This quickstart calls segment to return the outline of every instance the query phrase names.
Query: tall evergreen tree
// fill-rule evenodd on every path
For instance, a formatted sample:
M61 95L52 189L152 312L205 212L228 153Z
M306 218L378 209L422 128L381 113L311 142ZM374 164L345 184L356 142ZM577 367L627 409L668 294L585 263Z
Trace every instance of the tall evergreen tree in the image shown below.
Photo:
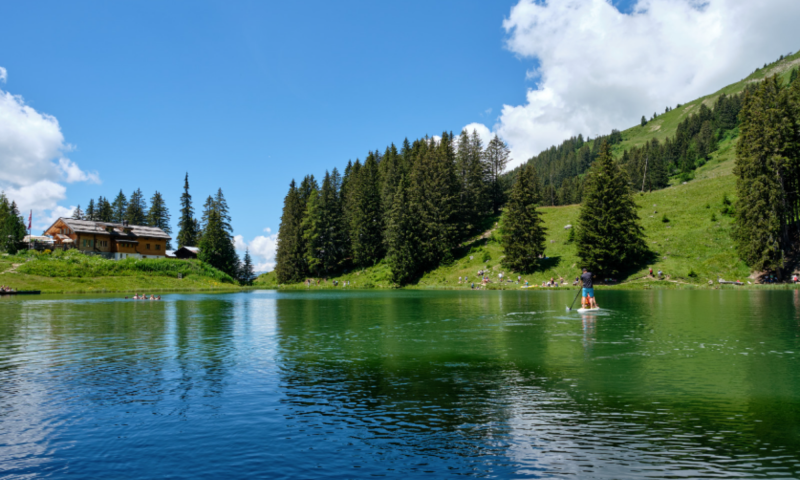
M84 214L79 204L75 209L76 210L73 210L71 218L75 220L83 220L84 218Z
M128 204L127 198L121 189L119 193L116 197L112 205L113 212L112 221L116 223L121 223L125 218L125 214L127 210Z
M420 225L417 214L418 206L413 204L410 197L410 186L406 175L402 175L394 194L387 220L386 238L387 252L387 260L392 273L392 280L396 283L401 285L411 282L421 273L423 266L420 254Z
M131 195L125 215L125 218L130 225L147 225L147 205L143 194L139 188Z
M20 215L15 202L9 202L4 192L0 192L0 250L12 255L17 253L19 244L23 239L26 233L24 220Z
M197 221L194 217L194 210L192 206L192 198L189 192L188 172L185 178L184 191L180 200L181 205L180 218L178 223L179 231L177 238L177 243L179 248L185 246L196 246L198 238L198 228Z
M232 239L223 226L219 212L213 209L209 216L208 224L205 232L198 246L199 248L198 259L228 274L237 279L239 260L234 248Z
M249 249L246 249L243 261L240 269L239 276L240 283L244 285L252 285L253 280L256 276L255 274L251 256L249 254Z
M383 232L383 214L381 204L378 165L374 155L370 153L362 168L353 170L353 178L348 186L351 195L350 228L352 253L355 264L364 267L371 266L383 257L384 248L382 236Z
M113 222L114 213L112 206L105 197L101 196L98 199L96 206L97 216L98 221L107 222Z
M458 141L458 151L456 157L456 171L459 184L460 224L459 235L463 236L475 232L485 214L489 211L487 192L487 174L486 165L482 162L483 154L482 142L475 129L471 135L465 130L460 133Z
M215 209L216 208L220 215L220 219L222 223L224 229L231 235L233 235L232 221L228 205L221 188L219 188L214 198Z
M294 180L292 180L289 191L285 197L278 237L276 260L276 273L279 283L293 283L302 281L308 274L307 263L305 258L306 250L303 237L302 223L306 206L300 197L300 193Z
M495 214L498 213L501 206L504 202L504 194L501 182L501 175L504 171L509 160L510 149L496 134L488 145L484 153L484 156L490 184L490 195L492 203L492 207Z
M336 179L326 171L321 189L318 193L312 194L307 203L305 217L303 221L303 232L306 249L306 261L311 272L316 275L327 274L337 269L343 260L344 248L346 241L341 212L341 208L336 189Z
M159 228L169 235L172 233L170 224L171 216L161 194L157 190L153 195L150 202L150 208L148 213L147 222L150 226ZM166 245L166 250L172 250L171 241L168 241Z
M535 167L531 164L521 170L513 187L503 214L503 230L501 240L505 256L503 263L508 268L518 272L527 273L531 272L539 265L539 257L545 253L545 235L546 231L538 207L541 201L541 196L539 180Z
M203 212L201 216L199 229L197 233L198 237L202 237L202 234L208 224L208 220L211 212L216 209L214 198L210 194L206 200L203 206Z
M91 198L85 212L85 219L88 220L92 221L96 221L98 220L94 200L92 199Z
M800 111L792 93L797 89L785 89L776 75L765 80L756 91L746 93L740 115L740 136L737 146L734 172L737 177L737 187L736 220L733 234L740 255L753 269L776 271L780 277L800 216L798 189L800 185L800 153L798 147Z
M599 157L592 167L585 189L579 215L576 234L577 252L583 266L598 274L609 275L616 275L625 270L633 267L644 258L648 251L644 239L644 235L626 173L613 160L608 142L603 141L600 148Z

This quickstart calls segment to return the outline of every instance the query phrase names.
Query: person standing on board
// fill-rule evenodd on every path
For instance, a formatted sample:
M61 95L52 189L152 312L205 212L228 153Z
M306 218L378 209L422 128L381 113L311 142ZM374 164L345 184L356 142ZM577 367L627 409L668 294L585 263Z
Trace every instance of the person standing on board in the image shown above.
M593 287L593 277L592 273L588 271L585 266L582 270L582 274L580 278L582 282L582 308L589 308L594 309L598 308L595 297Z

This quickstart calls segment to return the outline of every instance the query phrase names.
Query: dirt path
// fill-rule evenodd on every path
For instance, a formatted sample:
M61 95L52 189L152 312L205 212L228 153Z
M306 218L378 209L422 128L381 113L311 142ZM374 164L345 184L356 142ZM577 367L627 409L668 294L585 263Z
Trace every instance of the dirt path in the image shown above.
M0 272L0 274L11 273L15 273L17 268L23 264L19 263L17 264L12 264L11 268L6 271L2 272Z

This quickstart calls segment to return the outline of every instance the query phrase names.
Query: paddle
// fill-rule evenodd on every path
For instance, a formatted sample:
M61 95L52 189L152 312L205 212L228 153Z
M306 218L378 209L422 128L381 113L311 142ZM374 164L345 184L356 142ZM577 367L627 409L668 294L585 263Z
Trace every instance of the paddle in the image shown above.
M572 304L567 308L567 311L571 311L574 304L581 292L582 288L583 287L579 286L578 290L574 299L573 300Z

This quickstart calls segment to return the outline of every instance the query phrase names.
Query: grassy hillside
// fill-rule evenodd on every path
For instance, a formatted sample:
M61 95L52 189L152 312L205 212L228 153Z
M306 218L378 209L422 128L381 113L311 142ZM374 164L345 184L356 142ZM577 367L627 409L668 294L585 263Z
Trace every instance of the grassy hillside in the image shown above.
M100 293L104 292L147 293L156 293L167 291L228 290L240 288L231 277L197 260L143 259L129 259L114 261L85 255L74 251L59 255L48 255L26 252L11 256L6 255L0 256L0 284L9 286L18 290L41 290L45 293Z
M695 171L695 179L684 185L674 178L671 186L663 190L637 195L636 199L648 244L654 254L654 262L625 279L625 285L647 284L707 286L719 278L746 281L752 272L737 256L730 235L733 219L722 213L724 194L734 201L735 181L733 174L737 131L733 131L720 141L718 149L707 163ZM623 141L613 147L615 155L620 156L624 150L644 144L654 138L661 140L675 135L678 124L705 103L710 109L720 94L740 93L748 83L760 81L776 73L787 79L792 69L800 65L800 51L753 73L744 79L707 96L692 101L659 116L644 126L635 126L622 132ZM414 287L468 288L470 282L478 282L477 271L488 270L494 283L490 288L500 288L496 281L498 273L505 272L507 278L517 278L517 273L505 269L500 265L503 255L495 229L485 238L477 239L460 249L453 264L440 267L424 275ZM569 231L564 226L576 224L579 205L541 208L548 231L547 256L542 270L522 277L532 285L538 285L552 277L574 280L579 266L575 245L568 242ZM333 280L351 283L352 288L387 288L393 286L389 266L381 262L374 267L353 271L320 283L320 287L333 288ZM261 276L255 283L262 287L278 287L276 278L273 272ZM659 281L647 277L647 267L663 271L670 279ZM458 284L458 277L469 277L469 283ZM283 286L287 288L306 288L304 284ZM517 285L505 284L504 288L517 288ZM663 222L664 214L669 221Z

